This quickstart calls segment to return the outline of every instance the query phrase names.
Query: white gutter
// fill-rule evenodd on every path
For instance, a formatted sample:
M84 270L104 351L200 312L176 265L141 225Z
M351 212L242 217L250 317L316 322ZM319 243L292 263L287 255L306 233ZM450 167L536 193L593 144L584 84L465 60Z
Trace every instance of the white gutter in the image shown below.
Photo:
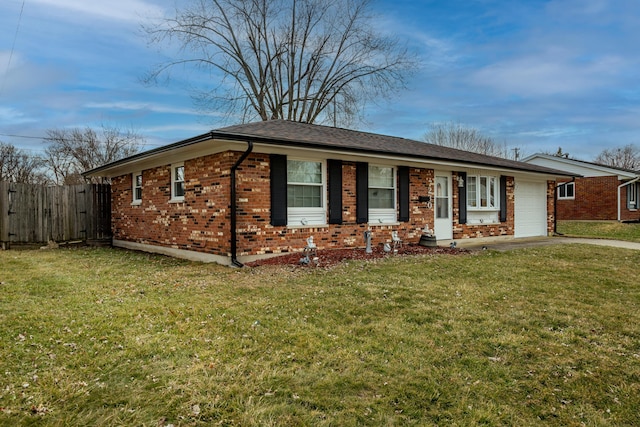
M618 212L617 219L619 223L621 220L621 188L627 186L640 180L640 177L637 177L632 180L622 184L618 186L617 200L618 208ZM638 201L636 201L637 205Z

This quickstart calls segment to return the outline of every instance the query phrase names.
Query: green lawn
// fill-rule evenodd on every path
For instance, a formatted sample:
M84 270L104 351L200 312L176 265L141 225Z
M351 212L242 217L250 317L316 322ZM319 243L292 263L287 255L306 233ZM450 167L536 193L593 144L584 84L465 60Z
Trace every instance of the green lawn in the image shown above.
M86 249L43 251L0 251L0 425L111 426L198 426L221 425L255 426L458 425L636 425L640 403L640 251L578 245L559 245L507 252L483 251L461 256L424 256L349 263L330 269L279 267L232 269L113 249Z
M640 242L640 223L622 223L615 221L558 221L557 228L557 232L570 236L612 239L636 242Z

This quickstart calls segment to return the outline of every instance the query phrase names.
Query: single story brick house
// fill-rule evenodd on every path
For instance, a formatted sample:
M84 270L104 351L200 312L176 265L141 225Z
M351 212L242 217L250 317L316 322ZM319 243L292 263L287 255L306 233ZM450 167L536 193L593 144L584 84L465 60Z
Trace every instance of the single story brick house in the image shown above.
M633 171L572 159L545 154L535 154L524 159L526 163L555 169L576 175L575 179L559 179L556 204L556 216L558 220L602 220L635 221L640 220L640 171Z
M310 235L319 248L364 247L364 231L371 231L373 245L391 241L391 232L395 230L403 241L418 243L424 229L432 229L440 245L456 239L488 239L545 236L554 229L554 193L556 177L570 178L572 174L540 166L477 154L406 139L343 129L281 120L274 120L227 127L126 158L86 172L87 177L110 177L112 184L112 228L114 245L192 259L236 265L263 257L303 250Z

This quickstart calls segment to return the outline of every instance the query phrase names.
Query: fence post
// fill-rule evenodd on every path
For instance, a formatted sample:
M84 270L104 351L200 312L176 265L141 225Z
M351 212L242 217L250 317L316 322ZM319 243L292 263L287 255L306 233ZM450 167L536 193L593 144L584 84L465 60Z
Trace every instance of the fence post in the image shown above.
M9 183L5 181L0 181L0 249L8 249L9 243L9 213Z

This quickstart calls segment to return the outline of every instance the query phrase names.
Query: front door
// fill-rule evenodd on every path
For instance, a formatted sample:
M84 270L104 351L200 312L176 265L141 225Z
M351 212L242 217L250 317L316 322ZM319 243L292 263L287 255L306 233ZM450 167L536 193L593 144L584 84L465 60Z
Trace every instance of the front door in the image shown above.
M452 208L451 187L451 173L446 173L436 172L435 177L435 183L434 230L437 240L449 240L453 238Z

